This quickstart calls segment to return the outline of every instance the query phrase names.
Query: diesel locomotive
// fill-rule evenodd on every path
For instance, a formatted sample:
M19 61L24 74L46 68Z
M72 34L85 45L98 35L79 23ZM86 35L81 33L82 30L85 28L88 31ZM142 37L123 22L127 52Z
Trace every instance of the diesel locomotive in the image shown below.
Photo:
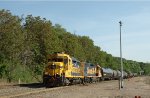
M101 70L102 70L100 66L98 65L90 64L92 63L81 62L75 58L70 56L70 55L63 53L55 53L48 55L48 61L47 65L44 70L43 75L43 83L47 86L55 86L66 85L78 83L83 83L96 81L100 81L102 76Z

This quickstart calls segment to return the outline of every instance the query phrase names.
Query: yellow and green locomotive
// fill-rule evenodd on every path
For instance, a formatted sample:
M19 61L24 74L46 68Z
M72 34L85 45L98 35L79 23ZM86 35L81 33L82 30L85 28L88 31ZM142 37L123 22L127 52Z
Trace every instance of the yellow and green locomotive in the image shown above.
M46 67L45 68L43 75L43 83L47 85L48 86L64 85L68 85L74 82L74 81L78 82L77 81L81 82L81 80L85 77L83 76L82 67L80 66L80 62L74 58L71 58L68 54L60 53L53 53L55 54L48 55L48 63Z
M82 62L81 62L75 58L70 56L70 55L63 53L54 53L50 55L48 55L48 62L43 73L43 83L47 86L54 86L67 85L71 84L78 83L90 82L98 80L102 77L101 73L101 69L100 66L90 64Z
M93 82L97 82L101 81L102 75L102 71L101 67L97 64L98 65L95 65L91 63L85 63L84 66L84 82L92 83Z

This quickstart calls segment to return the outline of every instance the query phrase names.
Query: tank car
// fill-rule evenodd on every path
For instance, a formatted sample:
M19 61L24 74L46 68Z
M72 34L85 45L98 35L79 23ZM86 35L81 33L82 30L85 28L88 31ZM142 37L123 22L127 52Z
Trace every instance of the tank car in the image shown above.
M109 68L102 68L103 72L103 78L102 76L103 80L111 80L113 77L113 70Z
M113 72L113 79L118 79L118 74L116 70L112 70Z
M128 75L127 72L123 71L123 78L126 79L127 79Z

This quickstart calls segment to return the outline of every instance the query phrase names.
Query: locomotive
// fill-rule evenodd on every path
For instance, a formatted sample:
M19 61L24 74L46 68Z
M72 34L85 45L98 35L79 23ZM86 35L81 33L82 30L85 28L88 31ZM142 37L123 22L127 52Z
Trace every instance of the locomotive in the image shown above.
M78 83L92 82L95 81L95 82L100 80L102 76L101 69L102 68L98 65L90 64L92 63L81 62L75 58L70 56L70 55L63 53L54 53L50 55L48 55L48 62L43 73L43 83L47 86L51 86L49 87L55 86L66 85Z

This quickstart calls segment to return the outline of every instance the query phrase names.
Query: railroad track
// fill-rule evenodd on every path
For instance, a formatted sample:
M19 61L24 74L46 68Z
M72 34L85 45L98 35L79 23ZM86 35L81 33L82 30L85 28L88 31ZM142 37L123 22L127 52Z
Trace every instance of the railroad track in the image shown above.
M34 83L32 84L28 84L14 85L6 86L8 85L3 85L3 86L0 90L0 98L13 98L29 95L36 94L46 92L57 90L62 89L69 87L70 86L65 86L50 88L45 88L45 86L44 86L40 83ZM75 84L78 85L82 85L80 84ZM88 85L87 83L86 85Z
M67 88L65 87L69 87L70 86L65 86L50 88L44 88L46 87L41 84L22 84L24 85L16 86L11 86L7 88L3 87L8 91L3 93L0 93L0 98L14 98L28 95L32 95L36 94L41 93L52 91ZM85 86L92 85L93 83L92 84L88 83L84 84L85 85L81 84L75 84L78 86L82 86L80 85ZM108 83L111 81L102 81L102 83ZM13 91L13 92L10 91L14 90ZM2 90L1 88L0 90ZM10 89L12 90L9 90Z
M29 91L23 92L18 94L14 94L8 95L0 96L0 98L12 98L19 97L27 95L35 94L45 92L56 90L61 89L68 87L70 86L62 86L64 87L59 87L51 88L39 89L41 90L37 89L39 90Z

